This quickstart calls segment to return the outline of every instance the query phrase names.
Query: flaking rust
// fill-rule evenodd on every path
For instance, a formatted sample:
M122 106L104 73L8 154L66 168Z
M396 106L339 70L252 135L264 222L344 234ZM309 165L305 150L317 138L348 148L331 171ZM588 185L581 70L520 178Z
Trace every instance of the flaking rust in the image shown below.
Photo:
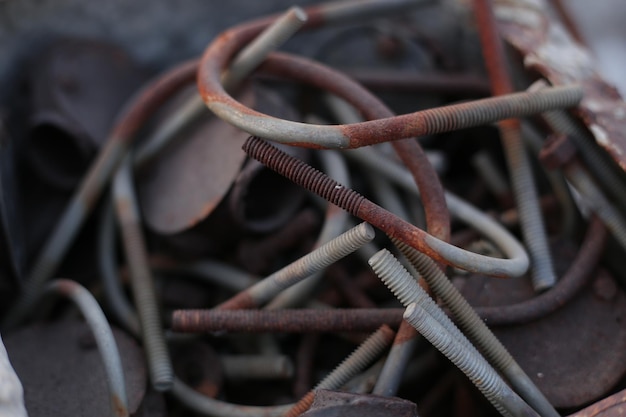
M494 0L495 10L500 32L506 41L522 54L526 68L537 71L547 78L554 85L563 85L580 84L584 91L584 96L578 108L578 113L600 146L605 149L620 167L626 172L626 104L614 87L603 81L594 65L594 58L590 51L575 41L560 22L550 16L549 9L546 0Z

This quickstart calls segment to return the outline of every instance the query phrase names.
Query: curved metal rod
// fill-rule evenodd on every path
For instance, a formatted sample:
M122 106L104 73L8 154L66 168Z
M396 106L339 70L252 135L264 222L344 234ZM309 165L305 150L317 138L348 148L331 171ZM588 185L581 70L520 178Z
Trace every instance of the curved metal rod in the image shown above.
M282 417L295 404L289 404L278 406L251 406L229 403L206 396L197 392L185 384L182 380L175 378L172 393L180 402L194 411L201 414L214 417Z
M583 96L580 86L554 87L550 91L524 92L443 107L371 121L346 125L314 125L278 119L255 111L236 101L222 87L220 77L222 71L229 63L230 57L245 45L256 31L246 28L239 32L227 31L210 45L204 53L198 72L198 85L200 93L208 108L225 121L253 135L284 143L315 148L355 148L372 144L477 126L512 117L518 117L543 112L550 109L560 109L576 105ZM273 53L261 67L266 71L271 68L271 75L282 75L281 65L270 66L276 57L282 58L282 63L291 59L301 62L299 74L292 74L291 79L311 84L321 77L336 76L337 72L308 59L294 57L290 55Z
M416 184L422 193L422 198L426 220L426 230L435 237L447 242L450 237L450 214L446 204L444 190L437 174L418 142L412 139L404 139L391 143L398 157L411 173ZM417 340L418 332L407 322L403 320L396 334L394 343L390 351L374 388L374 394L391 396L395 395L405 368L408 361L412 355ZM336 84L335 90L345 90L342 96L357 104L356 109L371 120L379 118L395 116L381 101L356 83L352 86L348 78L343 80L339 77L331 77L326 84ZM343 101L330 96L327 102L330 106L337 120L341 123L349 123L355 120L360 121L361 117Z
M479 316L490 326L523 324L543 317L559 309L575 296L590 279L593 271L603 253L608 234L607 229L597 217L593 217L583 242L576 257L565 274L559 279L553 288L527 301L509 305L490 307L474 307Z
M447 204L453 217L475 229L485 237L489 239L511 257L518 257L527 259L524 249L519 241L505 228L491 217L476 208L453 193L447 192L445 194ZM345 153L348 157L352 158L378 174L383 176L396 185L408 192L420 196L419 192L409 173L400 165L388 159L383 159L367 147Z
M110 391L111 415L115 417L129 417L128 403L123 368L119 352L111 329L103 312L92 294L81 285L73 281L65 279L59 279L49 283L45 292L58 294L68 298L74 302L84 316L92 331L102 358L108 386Z

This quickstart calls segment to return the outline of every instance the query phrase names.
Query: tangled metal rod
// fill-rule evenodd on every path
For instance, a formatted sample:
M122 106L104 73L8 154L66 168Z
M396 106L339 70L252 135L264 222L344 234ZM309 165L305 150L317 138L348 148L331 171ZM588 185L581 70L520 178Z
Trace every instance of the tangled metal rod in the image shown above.
M344 74L306 58L271 51L301 28L312 29L333 23L405 10L422 2L369 0L302 9L292 8L286 14L253 21L228 29L208 46L200 60L185 62L144 88L121 113L107 143L76 192L28 274L23 294L4 321L5 329L20 323L33 306L114 173L113 196L128 264L134 307L126 300L115 263L112 212L107 213L102 223L100 247L105 295L111 296L113 314L128 330L143 341L154 389L170 392L187 407L209 416L298 416L310 408L318 389L340 389L392 346L384 366L382 361L366 372L379 380L363 390L387 396L395 396L420 333L463 370L502 415L556 417L557 413L482 321L486 319L492 324L519 324L555 311L574 296L587 281L601 254L608 232L594 216L577 257L561 280L556 282L538 201L516 118L542 113L553 125L563 109L576 106L583 96L580 86L547 87L513 94L488 0L476 0L477 19L489 23L482 28L486 59L497 96L395 116L382 101ZM219 277L212 283L238 293L208 310L182 310L177 306L170 320L163 320L153 269L132 179L132 169L152 161L186 125L207 109L220 118L252 135L242 147L248 155L328 202L324 225L312 250L261 281L240 276L227 283L228 267L212 264ZM300 384L299 391L306 394L294 404L275 406L241 406L201 395L173 374L168 342L186 340L175 332L206 333L206 338L228 337L227 332L373 332L346 360L315 385ZM531 259L515 237L490 217L445 190L416 137L498 122L516 196L520 223ZM278 119L248 108L229 96L252 73L281 81L295 81L338 96L359 111L366 121L329 126ZM375 304L360 288L351 293L351 285L357 285L347 268L337 273L335 292L346 299L348 304L369 307L356 309L283 309L309 300L319 286L324 268L345 258L375 238L372 226L384 232L404 253L416 271L426 278L418 284L385 249L369 259L374 270L407 308L373 309ZM355 149L346 155L369 168L381 196L391 183L422 198L426 222L423 230L352 190L344 161L336 150L319 157L328 175L274 147L270 142L317 149ZM528 301L497 307L470 307L442 270L447 266L501 278L519 277L527 272L530 262L536 291L546 291ZM106 320L88 291L72 282L59 279L46 288L72 297L97 331L96 339L105 357L114 414L129 415L121 365ZM179 108L150 142L139 147L134 154L128 152L139 131L164 103L195 79L200 93ZM450 244L450 217L458 218L489 239L506 258L485 255ZM275 340L262 347L283 365L281 378L290 377L293 369ZM402 167L365 146L390 142ZM463 334L427 294L429 288L450 308ZM562 165L572 182L582 188L587 183L567 162ZM621 231L596 204L598 215L619 238ZM299 349L298 363L313 364L312 350ZM349 214L366 221L342 234ZM242 367L238 357L230 363L238 373ZM397 197L392 203L402 212L404 203ZM491 366L511 382L510 388Z
M516 244L513 238L507 240L508 246L503 246L502 250L509 255L511 259L499 259L469 252L441 241L401 219L352 190L345 187L315 169L283 152L259 138L250 137L244 145L244 149L248 154L289 179L378 228L389 236L400 240L441 262L471 271L478 272L497 277L512 277L519 276L526 272L528 265L528 260L523 249Z

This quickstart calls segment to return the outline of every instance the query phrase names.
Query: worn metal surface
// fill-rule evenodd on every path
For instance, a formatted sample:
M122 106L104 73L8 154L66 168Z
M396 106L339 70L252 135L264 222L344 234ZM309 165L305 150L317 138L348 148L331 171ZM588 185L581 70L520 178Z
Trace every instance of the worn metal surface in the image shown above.
M272 310L180 310L173 312L172 330L183 332L217 332L221 331L230 332L271 332L282 333L299 332L303 333L344 331L349 332L359 332L372 331L385 324L395 327L400 323L403 309L368 309L351 309L314 310L306 309Z
M389 141L446 132L483 125L499 120L515 117L521 117L557 108L568 108L577 104L583 96L579 86L556 87L544 93L519 93L438 108L397 116L348 125L335 126L306 124L277 119L254 111L241 105L225 93L219 82L220 67L226 63L223 55L227 52L220 43L215 43L205 54L200 69L200 92L208 107L218 116L253 135L295 145L316 148L356 148ZM272 54L261 68L308 83L323 80L322 86L327 87L328 77L335 78L339 77L311 61L284 54ZM346 89L355 87L344 81L343 85ZM244 42L245 38L237 41Z
M554 312L546 312L545 315L525 324L493 327L493 331L539 388L556 407L563 408L578 407L596 399L615 385L626 374L626 332L621 324L626 314L626 297L614 279L605 271L599 270L590 284L570 301ZM493 281L480 277L473 277L462 286L462 293L476 306L506 306L534 298L528 280ZM556 269L562 271L571 262L574 252L561 242L555 249Z
M616 89L601 78L596 68L596 63L590 51L574 41L572 37L558 21L550 18L546 0L525 1L521 0L494 0L496 15L502 36L522 54L525 68L537 71L556 85L580 84L584 91L584 95L577 112L594 136L597 143L607 151L622 170L626 170L626 105Z
M626 391L622 390L577 412L570 415L570 417L616 417L623 416L626 411Z
M168 234L179 233L194 226L213 212L235 183L229 206L236 221L255 230L271 230L291 216L302 200L302 193L280 177L271 175L258 163L249 164L241 171L246 156L241 147L248 134L207 113L206 116L185 131L181 139L171 145L139 175L139 194L146 220L152 229L160 233ZM240 99L251 107L290 119L297 116L281 98L269 90L256 86L241 92ZM253 206L259 198L247 197L258 187L284 187L283 193L268 199L266 208L257 202L259 207Z
M250 137L244 145L244 150L253 157L263 162L273 169L307 189L314 192L352 214L357 216L379 228L391 238L397 238L432 257L438 261L472 271L478 271L495 276L518 276L524 273L528 267L528 259L522 248L512 242L503 246L508 248L510 259L498 259L468 252L448 244L430 235L401 219L352 190L341 185L315 169L281 151L259 138Z
M401 417L417 417L417 408L415 404L411 402L397 398L390 398L372 395L361 395L337 391L323 390L317 390L313 402L310 409L301 416L304 417L384 417L388 416Z
M575 258L553 288L543 293L519 302L497 305L473 305L481 318L490 326L522 324L534 321L556 311L568 303L593 277L593 273L604 251L608 233L598 218L592 219L585 237Z
M159 233L173 233L182 231L196 224L213 211L231 186L244 161L245 156L240 149L242 143L247 138L247 134L207 114L205 118L186 132L184 141L179 141L170 147L153 163L140 173L138 187L139 195L145 219L150 227ZM254 102L254 95L249 89L241 99L251 104Z
M385 404L384 415L403 415L388 405L396 400L359 395L373 390L389 396L397 394L422 406L424 417L488 414L494 412L453 366L458 365L503 414L557 415L527 396L507 372L508 359L496 355L476 337L476 327L461 319L462 334L428 296L408 297L400 287L391 287L403 304L411 306L397 335L385 325L364 343L365 335L353 331L369 331L382 323L398 325L402 309L367 267L366 260L391 244L386 237L399 238L442 263L501 277L523 276L528 262L517 227L524 208L512 207L475 177L468 161L478 152L487 152L508 181L496 132L488 126L455 132L451 130L527 114L574 105L581 96L576 86L530 90L520 95L418 110L485 93L481 65L463 66L467 47L477 52L470 25L459 12L464 6L455 0L432 2L432 8L413 13L407 9L427 3L422 0L364 0L309 7L309 28L355 20L337 32L302 34L286 48L302 56L274 52L251 78L258 102L264 100L280 109L273 120L264 114L251 117L253 102L233 102L219 91L220 84L230 85L222 73L275 16L232 27L210 44L202 66L192 60L148 86L123 108L106 148L76 193L76 197L32 269L22 309L7 322L17 324L36 299L37 287L55 271L121 159L126 157L126 191L132 191L129 150L136 138L152 132L162 140L182 125L160 108L198 75L201 87L208 80L216 90L202 90L210 105L236 126L261 128L266 140L313 147L355 147L381 141L395 141L361 149L345 165L339 151L309 151L313 158L282 151L255 137L245 142L245 152L294 181L295 185L250 158L245 166L236 127L219 128L213 123L193 126L142 173L150 195L143 202L144 212L165 207L161 221L178 225L161 231L129 209L132 195L117 194L128 257L120 257L111 234L102 254L108 264L102 285L94 282L86 267L79 272L112 321L118 320L136 337L160 334L161 363L173 362L176 375L154 386L171 390L164 405L162 396L144 395L137 415L151 415L152 399L156 397L154 415L196 414L233 417L300 415L308 409L317 393L311 387L350 390L355 401L341 402L340 415L375 413L378 402ZM476 298L486 295L505 304L478 306L473 319L495 323L515 356L543 379L567 411L600 398L624 383L624 332L615 320L623 320L625 297L613 279L591 274L603 255L606 231L596 218L572 217L567 228L549 226L548 231L563 247L587 226L588 234L565 258L567 271L552 290L533 296L527 284L480 280ZM175 13L172 8L140 11L150 32L161 13L171 14L156 37L162 45L137 39L119 18L111 35L128 44L133 57L159 64L176 61L201 43L196 40L212 29L203 9ZM0 29L0 45L24 45L22 38L6 43L4 34L41 34L55 26L72 0L60 0L54 8L40 1L41 10L49 12L49 26L34 18L32 31L16 13L31 13L29 0L0 5L0 20L10 18L12 25ZM352 254L355 247L302 256L351 227L350 213L366 219L384 232ZM532 173L539 181L542 203L536 206L557 220L561 209L577 213L575 204L555 189L554 172L548 186L537 164ZM468 240L449 245L451 216L472 229L459 229ZM377 97L328 64L351 70L377 89ZM141 5L121 7L113 0L105 13L126 12L133 25ZM447 168L433 171L423 149L441 154ZM284 271L258 288L250 272ZM148 282L129 299L128 271ZM286 107L283 97L312 124L292 124L299 116L280 114ZM211 6L210 11L226 27L244 17L226 16ZM364 62L368 68L388 68L390 72L373 78L357 67ZM32 200L21 217L37 221L40 209ZM177 32L192 14L197 14L177 40L162 42L168 34ZM107 32L109 16L95 18L93 33ZM154 345L147 336L143 343L155 375ZM330 93L345 100L348 113L325 99ZM151 318L138 329L136 309L144 315L149 304ZM290 284L314 272L306 285L283 291ZM452 359L452 364L437 357L428 340ZM225 307L258 308L265 303L268 310L220 311ZM402 96L402 100L384 102L406 116L396 116L380 101ZM414 279L406 272L402 287L410 292ZM194 104L174 107L204 110L198 95ZM407 67L416 74L410 81L400 77ZM371 363L393 343L387 359ZM419 329L427 339L418 339L408 323ZM390 12L401 14L394 21L381 18ZM321 254L314 268L303 262ZM193 335L178 332L192 329L209 334ZM401 140L415 134L430 134L426 138ZM141 142L135 156L137 163L145 149ZM331 56L325 65L309 59ZM67 30L85 34L82 24ZM258 6L242 6L242 16ZM380 190L390 190L396 198L386 198ZM470 277L465 289L471 289L477 278ZM203 312L177 309L214 308ZM493 219L506 219L506 229ZM331 203L307 194L305 188ZM326 213L321 232L317 222ZM334 413L334 405L319 412ZM215 147L214 135L224 137ZM526 2L531 9L542 2ZM442 188L451 187L460 198ZM52 29L49 42L59 33Z
M109 415L110 404L105 376L100 357L90 330L86 325L75 319L67 319L47 324L36 324L9 334L5 337L5 343L14 367L24 386L26 406L30 417L55 415L80 416ZM144 357L137 343L124 333L114 328L114 336L120 352L123 366L130 412L134 413L138 408L145 394L146 386L146 369L144 363Z
M525 149L521 131L520 119L515 118L498 121L498 127L510 176L510 180L518 211L521 230L525 245L529 253L533 285L536 291L541 292L555 285L556 280L542 213L538 203L538 191L532 171L529 157ZM504 45L497 31L492 2L488 0L473 0L473 7L488 74L491 82L492 91L495 96L514 92L513 79L507 66Z

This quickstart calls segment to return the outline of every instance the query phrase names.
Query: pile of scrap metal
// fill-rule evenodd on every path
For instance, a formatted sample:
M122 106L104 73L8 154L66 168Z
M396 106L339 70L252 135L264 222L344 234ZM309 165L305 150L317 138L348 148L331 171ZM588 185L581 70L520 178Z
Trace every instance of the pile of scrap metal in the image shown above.
M5 50L0 138L0 333L0 416L345 416L605 416L626 412L626 298L621 260L626 253L626 107L616 90L600 79L590 52L565 29L563 10L546 0L350 0L282 10L262 18L235 23L287 5L229 2L220 13L198 0L188 0L177 9L131 6L115 1L99 16L81 1L66 0L55 6L35 6L29 2L0 2L0 19L10 35L0 34Z

